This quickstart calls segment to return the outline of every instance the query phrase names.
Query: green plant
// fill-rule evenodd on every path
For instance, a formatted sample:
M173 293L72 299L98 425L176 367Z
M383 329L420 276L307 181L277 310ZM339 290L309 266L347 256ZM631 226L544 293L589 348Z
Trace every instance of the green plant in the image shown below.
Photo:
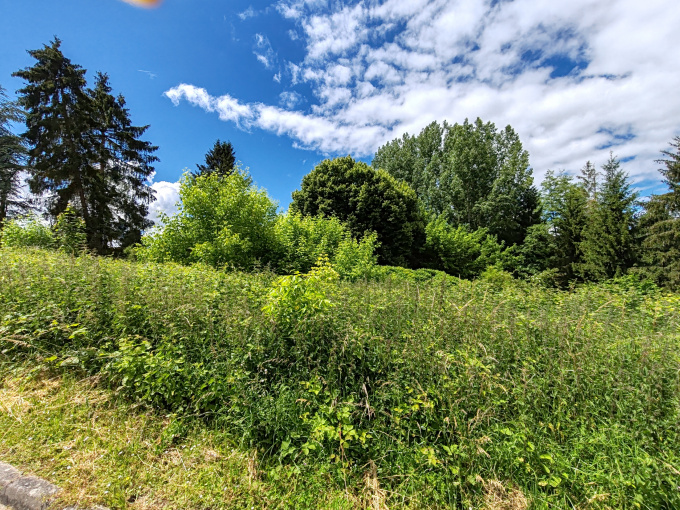
M26 217L15 219L8 221L4 224L0 233L0 240L2 248L25 248L29 247L38 248L52 248L55 243L54 235L50 227L35 216L26 216Z

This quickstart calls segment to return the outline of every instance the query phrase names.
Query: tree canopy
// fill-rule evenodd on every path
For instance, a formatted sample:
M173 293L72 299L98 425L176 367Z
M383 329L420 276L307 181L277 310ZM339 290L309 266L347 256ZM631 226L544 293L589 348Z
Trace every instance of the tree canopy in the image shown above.
M301 189L293 192L290 210L306 216L322 215L336 218L347 224L354 237L361 238L366 232L375 232L377 236L379 261L384 264L397 265L412 265L418 263L419 250L424 240L425 221L415 192L404 182L381 170L376 170L348 156L331 160L324 160L302 179Z
M378 150L372 163L373 167L383 169L392 175L407 182L415 191L427 210L436 215L443 215L453 226L464 225L473 230L483 227L508 245L522 242L528 228L540 221L538 190L534 187L528 152L524 150L517 134L510 126L498 131L493 123L485 123L479 118L473 123L467 121L454 125L431 123L416 136L407 134L386 144Z
M205 164L197 164L198 171L192 174L195 176L206 175L212 173L216 173L223 176L227 176L234 171L236 163L234 148L230 142L222 142L218 139L210 150L206 153L205 160Z
M4 89L0 86L0 228L7 217L15 213L25 212L29 207L27 201L21 197L20 191L21 181L21 172L24 168L23 162L26 151L23 140L11 131L11 122L20 122L24 120L24 113L17 103L7 99Z

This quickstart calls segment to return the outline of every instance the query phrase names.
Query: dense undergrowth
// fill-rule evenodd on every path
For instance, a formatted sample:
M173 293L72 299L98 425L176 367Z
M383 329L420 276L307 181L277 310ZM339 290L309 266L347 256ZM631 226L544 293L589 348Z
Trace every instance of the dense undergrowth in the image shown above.
M4 363L32 359L55 368L96 374L122 395L189 420L200 419L234 438L245 448L256 448L271 477L279 465L351 490L364 486L370 472L387 507L481 506L491 482L522 493L535 508L680 508L679 370L680 366L680 297L633 284L583 286L568 292L544 289L492 271L473 283L439 274L424 282L392 275L381 282L341 282L330 265L322 264L307 274L279 278L270 274L225 273L201 266L134 263L86 256L72 257L52 252L0 250L0 331Z

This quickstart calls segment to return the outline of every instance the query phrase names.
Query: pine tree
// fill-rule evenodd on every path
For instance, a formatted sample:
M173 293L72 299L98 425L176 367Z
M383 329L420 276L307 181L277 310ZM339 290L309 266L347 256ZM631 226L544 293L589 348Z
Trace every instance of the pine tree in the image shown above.
M581 186L584 190L590 202L594 202L597 200L598 180L599 173L594 165L588 160L585 165L581 170L581 175L577 177L581 182Z
M0 229L7 217L13 213L24 212L30 208L29 203L20 196L21 172L24 168L22 164L26 150L21 138L13 133L10 128L10 122L19 122L24 120L23 112L16 103L8 100L3 88L0 86Z
M198 172L193 173L194 177L216 173L223 176L227 176L233 173L236 164L234 148L230 142L222 142L218 139L215 143L212 149L209 150L205 157L205 165L197 164Z
M30 187L32 192L46 195L46 212L55 220L70 204L83 219L89 247L100 253L106 253L123 248L141 239L141 231L151 225L146 217L153 192L149 184L149 178L153 171L152 163L158 159L152 154L157 148L139 138L148 128L132 126L123 96L113 97L106 74L98 74L94 89L86 89L85 70L65 57L60 49L61 42L56 37L51 45L28 53L37 60L35 66L13 73L28 82L20 92L20 104L27 110L25 139L29 146Z
M581 248L584 260L579 270L583 279L601 280L622 275L636 262L635 230L636 226L635 210L638 194L632 191L627 174L621 169L619 160L610 153L610 158L603 167L603 183L596 189L597 199L589 210L589 216ZM588 193L589 189L584 185L584 192Z

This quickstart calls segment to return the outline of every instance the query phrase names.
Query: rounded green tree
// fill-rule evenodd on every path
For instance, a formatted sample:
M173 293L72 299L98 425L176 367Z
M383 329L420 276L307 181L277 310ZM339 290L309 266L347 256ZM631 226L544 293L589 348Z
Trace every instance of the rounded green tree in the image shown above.
M381 263L393 265L418 265L418 251L424 242L425 221L415 192L405 183L380 170L375 170L366 164L348 156L323 161L303 178L301 189L292 193L293 201L290 207L292 212L298 212L306 216L322 215L337 218L348 225L354 237L359 238L367 232L375 232L379 246L377 252Z

